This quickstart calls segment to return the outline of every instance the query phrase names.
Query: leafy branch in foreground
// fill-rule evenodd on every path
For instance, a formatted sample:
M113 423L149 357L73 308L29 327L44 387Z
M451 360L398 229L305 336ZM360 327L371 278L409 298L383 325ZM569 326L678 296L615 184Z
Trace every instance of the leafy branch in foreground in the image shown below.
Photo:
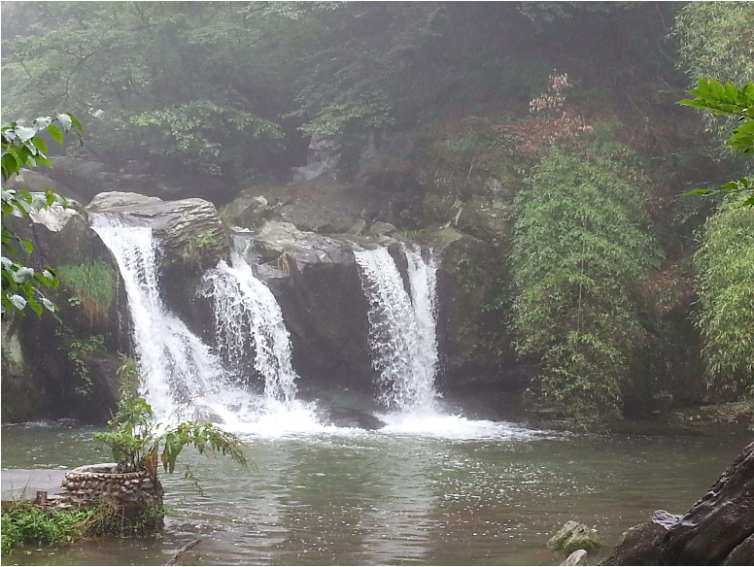
M81 130L79 122L71 114L59 114L56 118L42 117L35 119L30 127L15 122L2 126L2 156L0 160L3 180L2 195L2 290L1 307L3 316L9 310L14 310L22 313L27 305L38 314L42 313L43 307L53 312L57 308L40 290L40 286L56 289L59 283L54 271L48 266L40 272L11 259L16 253L15 245L20 246L30 255L34 245L28 240L21 238L6 226L7 217L14 215L28 217L31 213L57 205L68 207L64 198L49 190L43 194L32 194L23 190L8 189L5 185L10 178L18 173L23 167L41 165L53 167L47 156L47 145L38 133L45 131L62 146L64 142L64 133L73 128Z
M724 85L715 79L706 80L699 78L698 83L698 88L688 92L696 98L682 100L677 104L704 110L713 111L715 115L728 115L738 117L742 124L735 129L725 144L735 150L747 154L754 153L754 83L750 82L741 89L729 82ZM743 193L749 195L741 202L741 206L754 207L754 178L744 177L725 184L718 189L700 189L689 192L688 195L725 195L737 193Z

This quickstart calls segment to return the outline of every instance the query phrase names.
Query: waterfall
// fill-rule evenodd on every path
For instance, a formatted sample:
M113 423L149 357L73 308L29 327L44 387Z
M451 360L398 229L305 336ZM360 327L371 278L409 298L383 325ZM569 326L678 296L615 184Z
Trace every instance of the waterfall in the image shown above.
M251 411L256 402L247 392L233 384L223 369L218 358L202 340L191 332L179 318L169 312L160 295L157 255L158 247L150 228L126 226L118 219L102 215L93 215L93 228L113 254L118 264L128 298L128 303L133 325L133 341L142 378L140 394L149 402L157 420L199 419L230 424L237 422Z
M437 395L434 386L438 358L436 335L436 263L430 250L426 261L417 247L411 246L404 248L408 263L410 295L406 292L401 275L393 259L386 248L354 251L356 261L361 271L363 288L369 303L370 343L373 353L373 366L379 373L380 399L386 405L402 411L432 409Z
M245 250L239 250L241 239L234 239L230 265L221 260L216 269L206 273L202 294L213 299L216 336L219 350L238 377L242 377L251 371L263 379L266 399L289 403L296 398L296 376L291 361L292 354L289 334L285 326L282 311L273 294L265 284L254 276L252 268L243 257ZM251 345L255 354L252 367L247 364L247 354Z

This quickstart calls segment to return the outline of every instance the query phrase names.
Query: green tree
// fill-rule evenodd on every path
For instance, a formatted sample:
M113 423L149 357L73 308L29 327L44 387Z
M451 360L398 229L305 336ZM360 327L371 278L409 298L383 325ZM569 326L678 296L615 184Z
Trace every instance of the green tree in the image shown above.
M699 295L698 310L699 315L698 322L704 341L703 353L707 361L706 372L707 381L710 386L738 393L748 390L749 397L754 400L754 208L739 206L746 198L742 196L729 196L716 213L705 222L701 244L694 257L694 261L699 273L697 290Z
M538 382L545 399L561 404L568 413L586 420L618 414L621 406L621 382L626 374L632 346L643 331L637 317L634 288L659 261L653 241L644 230L647 220L630 171L621 161L593 150L568 151L555 147L534 169L526 181L529 187L516 197L517 218L513 240L512 271L517 293L513 306L514 327L517 337L516 348L520 354L536 356L542 361Z
M91 144L104 158L150 160L162 170L215 172L260 162L283 134L272 118L286 110L293 93L280 88L285 72L277 74L276 64L284 64L285 50L273 51L265 40L276 33L279 22L288 22L291 34L299 27L286 10L267 3L201 2L162 3L72 2L48 3L35 2L12 6L3 19L3 37L13 37L3 44L3 85L7 111L15 115L33 115L43 109L64 105L84 120Z
M751 32L754 27L754 4L747 2L691 2L686 4L676 17L673 34L679 39L680 68L691 78L714 76L725 82L743 84L754 78L754 36Z
M3 316L8 310L22 313L27 305L39 315L44 308L54 312L56 307L42 292L43 287L58 288L59 280L50 266L40 271L26 266L12 258L16 256L16 246L20 247L28 254L32 253L33 245L30 241L20 238L5 223L13 215L28 217L32 212L48 208L56 204L68 206L63 198L51 191L47 191L44 195L6 188L7 181L23 167L41 165L53 167L47 157L47 145L38 133L45 131L62 146L65 132L73 128L80 130L81 126L72 114L60 114L54 119L47 117L39 117L29 127L15 122L2 126L2 223L2 290L1 303Z

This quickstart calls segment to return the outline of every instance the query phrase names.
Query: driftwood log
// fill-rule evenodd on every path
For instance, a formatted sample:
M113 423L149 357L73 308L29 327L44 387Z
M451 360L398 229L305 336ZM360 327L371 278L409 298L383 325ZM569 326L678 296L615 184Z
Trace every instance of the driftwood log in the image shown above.
M750 443L705 495L691 507L684 516L676 516L664 511L656 511L648 522L633 527L622 535L615 550L601 565L754 565L754 443Z
M165 563L166 566L170 566L175 565L178 560L188 551L202 541L202 538L198 538L185 545L175 553L167 563Z

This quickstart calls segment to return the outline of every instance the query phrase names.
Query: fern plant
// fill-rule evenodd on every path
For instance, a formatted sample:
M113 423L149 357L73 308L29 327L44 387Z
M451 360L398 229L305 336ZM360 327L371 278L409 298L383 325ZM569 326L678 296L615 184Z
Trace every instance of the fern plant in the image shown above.
M164 426L155 422L152 408L144 399L138 396L131 381L123 389L118 405L118 411L109 422L110 431L93 435L95 439L104 443L110 447L113 458L122 472L130 472L147 470L152 478L157 477L160 462L166 472L173 473L179 456L185 446L192 446L198 450L200 454L217 453L229 457L242 466L247 468L249 462L244 450L245 446L237 436L212 424L190 421ZM132 381L137 371L132 360L125 357L118 373L122 380L127 375Z

